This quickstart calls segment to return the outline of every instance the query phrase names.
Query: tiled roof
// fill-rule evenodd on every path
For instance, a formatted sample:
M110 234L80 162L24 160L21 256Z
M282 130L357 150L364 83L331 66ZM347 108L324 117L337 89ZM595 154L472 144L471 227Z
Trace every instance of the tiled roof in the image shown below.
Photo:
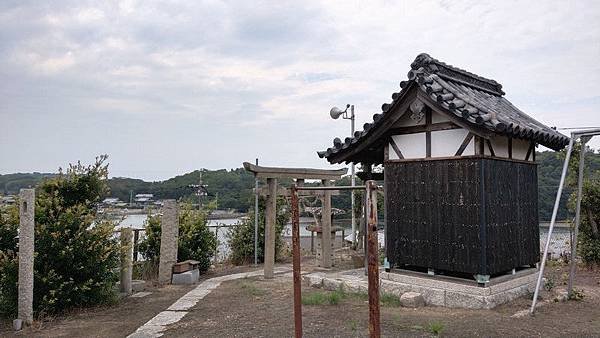
M343 142L338 138L333 139L333 147L318 152L319 157L324 157L331 161L334 154L337 156L349 151L362 141L372 132L385 124L386 116L410 88L415 87L427 94L432 100L451 114L455 115L474 128L483 128L496 134L531 140L555 150L560 150L568 144L569 138L537 121L520 110L503 97L502 85L495 81L443 63L423 53L417 56L408 73L408 80L400 83L401 91L392 95L393 102L382 104L382 113L373 115L373 122L364 124L364 131L356 131L352 138L346 138Z

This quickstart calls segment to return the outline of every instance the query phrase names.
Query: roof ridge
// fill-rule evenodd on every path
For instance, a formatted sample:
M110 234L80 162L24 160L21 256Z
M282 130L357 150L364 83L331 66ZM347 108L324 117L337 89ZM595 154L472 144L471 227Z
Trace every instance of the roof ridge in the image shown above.
M422 67L431 73L435 73L440 76L464 83L464 84L479 87L478 89L483 89L489 91L494 94L501 96L505 94L502 90L502 85L495 80L486 78L457 67L447 64L432 57L426 53L420 53L415 59L411 65L412 70L416 70Z

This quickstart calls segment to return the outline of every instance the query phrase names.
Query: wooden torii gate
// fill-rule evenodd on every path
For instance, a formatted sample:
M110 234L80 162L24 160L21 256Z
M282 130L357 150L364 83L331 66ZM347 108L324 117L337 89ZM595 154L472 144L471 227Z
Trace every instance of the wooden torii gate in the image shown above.
M340 179L343 175L347 173L347 169L331 170L304 168L293 168L267 167L255 165L245 161L243 165L246 170L253 173L257 179L266 179L267 183L265 221L264 278L273 278L273 272L275 256L275 240L276 208L277 194L282 195L288 193L277 188L277 179L286 178L295 179L297 185L301 187L306 179L317 180L321 180L323 186L330 186L332 180ZM323 200L322 215L322 243L321 247L322 253L323 267L328 268L332 267L331 256L331 199L332 191L328 190L321 192L306 192L309 194L322 196Z

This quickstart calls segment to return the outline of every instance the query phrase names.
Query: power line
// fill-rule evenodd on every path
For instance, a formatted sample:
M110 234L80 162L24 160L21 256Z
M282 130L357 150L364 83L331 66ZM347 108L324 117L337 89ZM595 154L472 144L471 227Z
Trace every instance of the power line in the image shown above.
M563 127L561 128L555 128L558 130L567 130L584 129L600 129L600 127Z

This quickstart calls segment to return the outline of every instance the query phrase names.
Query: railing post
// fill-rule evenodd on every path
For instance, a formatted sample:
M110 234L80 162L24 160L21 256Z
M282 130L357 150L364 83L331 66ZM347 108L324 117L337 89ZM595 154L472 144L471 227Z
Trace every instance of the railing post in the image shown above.
M369 333L371 338L380 337L380 318L379 295L379 274L377 228L378 223L377 214L377 186L374 180L370 180L366 182L366 195L367 221L367 226L368 242L367 246L368 254L368 284L369 306Z
M292 228L293 276L294 298L294 313L295 333L295 337L298 338L302 337L302 317L301 298L300 253L299 215L298 195L295 183L291 188Z

